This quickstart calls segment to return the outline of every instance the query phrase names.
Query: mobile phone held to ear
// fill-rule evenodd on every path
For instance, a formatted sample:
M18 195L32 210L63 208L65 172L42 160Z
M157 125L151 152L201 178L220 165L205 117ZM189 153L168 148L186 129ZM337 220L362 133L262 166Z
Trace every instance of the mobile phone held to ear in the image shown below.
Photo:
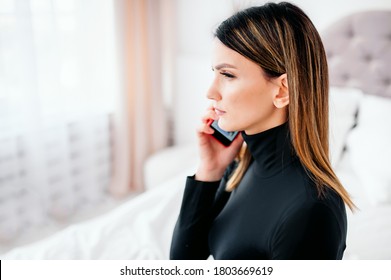
M210 126L215 132L211 135L213 136L225 146L229 146L234 140L238 134L239 133L238 131L230 132L226 131L222 129L218 126L218 122L217 120L213 120L215 121L211 122Z

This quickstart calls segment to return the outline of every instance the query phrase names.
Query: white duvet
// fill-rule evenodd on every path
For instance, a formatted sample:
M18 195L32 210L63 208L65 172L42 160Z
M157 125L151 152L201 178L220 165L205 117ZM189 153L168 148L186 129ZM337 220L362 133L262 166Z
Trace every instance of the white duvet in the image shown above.
M169 250L172 232L178 215L185 182L185 176L181 174L173 179L157 187L142 194L104 215L89 221L73 225L43 240L27 246L16 248L1 256L0 259L168 259Z
M382 259L391 260L391 204L376 205L372 205L368 198L364 188L353 172L348 169L341 168L338 174L342 182L352 196L354 201L359 209L353 213L347 209L348 219L348 225L347 248L344 255L344 259L362 259L371 260Z

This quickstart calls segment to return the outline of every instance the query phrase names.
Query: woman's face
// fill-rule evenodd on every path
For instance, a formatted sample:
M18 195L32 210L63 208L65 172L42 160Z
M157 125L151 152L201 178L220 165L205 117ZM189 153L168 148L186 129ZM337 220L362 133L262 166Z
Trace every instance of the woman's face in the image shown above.
M278 82L278 78L274 79L266 78L262 68L252 61L233 50L227 47L216 38L213 43L212 58L212 69L214 72L214 79L207 93L207 97L213 101L213 105L216 113L219 117L219 126L226 131L244 131L248 134L253 134L258 133L278 125L286 121L286 108L277 108L273 102L280 91L280 86Z

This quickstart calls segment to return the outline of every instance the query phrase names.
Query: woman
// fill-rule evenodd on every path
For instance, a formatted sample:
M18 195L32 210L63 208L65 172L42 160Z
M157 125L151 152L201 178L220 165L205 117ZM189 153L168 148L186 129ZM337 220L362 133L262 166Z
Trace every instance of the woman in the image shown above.
M286 2L277 4L271 3L241 11L227 19L217 28L214 41L212 67L215 77L207 95L213 104L207 111L198 132L200 155L200 163L195 175L187 179L181 210L173 235L170 259L204 259L212 255L214 259L342 259L346 244L347 225L345 203L353 210L354 204L331 168L328 147L328 71L324 49L318 33L310 20L300 8ZM242 131L229 147L222 146L212 135L214 131L209 126L210 120L218 120L218 126L227 131Z

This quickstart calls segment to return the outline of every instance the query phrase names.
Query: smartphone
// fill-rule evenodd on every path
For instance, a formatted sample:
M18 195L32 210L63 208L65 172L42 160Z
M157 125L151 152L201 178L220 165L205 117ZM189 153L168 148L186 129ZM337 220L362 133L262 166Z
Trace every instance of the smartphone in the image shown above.
M218 122L217 120L213 120L215 121L211 122L210 126L215 132L211 135L213 136L225 146L229 146L234 140L238 134L239 133L238 131L230 132L226 131L222 129L218 126Z

